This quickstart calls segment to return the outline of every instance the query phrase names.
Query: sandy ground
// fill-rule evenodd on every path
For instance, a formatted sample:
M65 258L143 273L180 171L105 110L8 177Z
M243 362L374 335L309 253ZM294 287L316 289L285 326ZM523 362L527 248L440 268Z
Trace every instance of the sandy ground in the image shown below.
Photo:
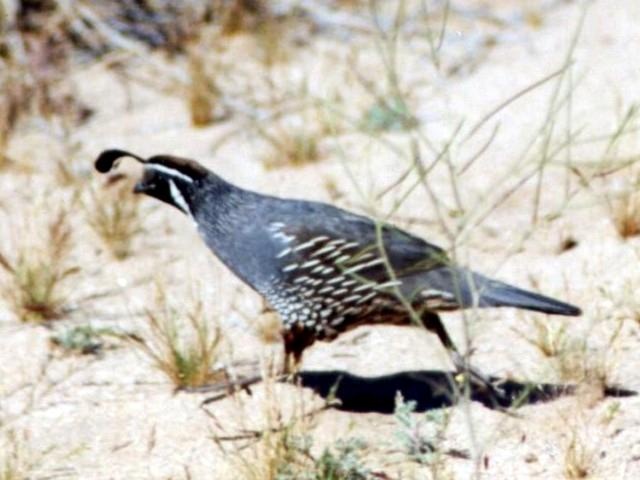
M48 342L55 328L89 323L143 334L147 331L141 312L153 302L153 281L136 285L137 280L164 278L173 301L180 306L194 290L227 333L229 358L234 361L271 358L279 349L262 344L251 328L261 309L260 299L232 276L204 247L189 220L149 199L141 200L144 232L136 237L133 256L116 262L86 224L86 208L73 203L74 259L84 270L71 281L71 301L96 292L119 289L115 294L85 304L51 328L18 322L8 303L0 304L0 430L7 445L20 445L19 459L30 478L129 479L248 479L241 457L257 463L260 455L229 442L224 453L213 437L264 426L266 413L276 406L285 414L324 404L312 391L287 385L257 385L252 396L244 393L202 408L206 394L175 392L172 385L133 344L123 342L97 356L64 355ZM582 365L560 368L558 359L546 357L526 338L536 336L536 320L588 346L582 360L604 365L607 382L639 391L638 240L618 237L604 197L631 184L628 170L582 187L565 163L587 172L602 159L628 158L638 152L637 136L626 135L604 156L609 137L638 96L640 65L634 46L640 43L640 4L632 1L606 2L591 2L573 56L570 128L595 141L577 143L553 160L543 174L539 221L531 228L536 181L525 182L461 241L455 252L460 261L497 277L581 305L585 315L572 320L506 310L469 314L467 336L462 314L445 314L445 324L461 347L471 341L474 365L489 374L539 382L572 382ZM151 55L124 61L130 77L117 76L103 63L80 67L72 79L79 96L97 112L88 123L72 131L73 160L81 192L103 180L91 172L92 159L105 147L127 148L143 156L168 152L196 159L235 183L270 194L327 201L361 212L385 214L410 186L411 178L378 202L373 198L408 168L408 135L400 131L374 137L347 130L320 139L320 161L301 167L264 168L270 147L239 114L207 128L192 128L182 89L187 79L183 63ZM640 398L603 398L589 389L550 402L523 406L512 416L469 401L447 409L448 421L440 446L470 451L469 459L444 456L439 470L409 462L401 453L393 414L359 413L329 409L315 415L308 429L317 451L341 438L358 437L368 442L367 462L392 478L638 478L640 474ZM398 70L424 134L441 149L462 121L461 138L479 119L516 93L562 67L582 11L576 2L502 2L458 2L466 8L492 4L492 12L509 22L465 19L454 11L440 55L440 71L434 67L424 34L403 38L398 49ZM220 85L238 106L249 96L294 95L304 80L309 97L336 100L343 112L358 116L373 103L350 66L382 89L384 72L370 34L320 31L293 40L285 59L271 70L273 91L266 88L253 35L237 34L219 51ZM520 160L523 151L545 120L555 84L553 80L498 112L466 143L456 137L451 152L454 164L461 165L485 144L497 124L497 135L484 154L457 179L462 205L478 211L516 184L540 157L540 141ZM10 143L10 155L31 171L9 168L0 174L3 251L15 252L22 240L20 224L41 225L56 203L70 204L71 187L57 186L52 159L71 154L54 127L31 121L20 128ZM369 377L409 371L451 369L445 353L432 335L417 329L380 326L357 329L329 344L317 343L305 353L303 369L313 371L340 370ZM435 243L451 247L430 199L422 187L410 194L393 217L396 223ZM447 168L438 168L428 178L445 205L456 208ZM553 138L556 145L566 134L567 103L562 104ZM317 115L298 124L315 127L329 120ZM558 254L562 241L571 237L576 247ZM565 205L565 179L575 193ZM135 177L135 165L122 169ZM400 157L388 144L404 152Z

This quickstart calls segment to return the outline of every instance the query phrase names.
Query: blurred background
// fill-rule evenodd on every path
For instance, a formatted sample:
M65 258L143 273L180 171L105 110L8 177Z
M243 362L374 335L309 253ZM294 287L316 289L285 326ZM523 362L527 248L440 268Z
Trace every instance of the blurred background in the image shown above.
M640 388L638 269L640 222L638 112L640 5L637 1L507 0L184 0L0 0L0 339L0 480L43 478L395 479L454 478L636 478L640 473L637 398L609 399L607 387ZM578 385L577 393L550 403L524 406L512 417L467 399L461 406L422 412L399 395L393 415L327 409L326 397L273 380L281 352L278 318L204 248L189 220L170 208L130 193L140 167L126 162L108 178L93 173L93 160L105 148L122 148L143 156L167 153L195 159L236 184L269 194L324 201L391 222L445 248L456 261L503 280L580 305L585 314L580 319L561 319L507 310L446 315L446 328L480 371L505 378ZM318 372L340 372L372 378L425 370L450 371L447 355L429 333L406 327L362 327L329 344L319 342L305 353L303 369ZM257 370L266 378L262 385L209 405L201 404L229 371Z

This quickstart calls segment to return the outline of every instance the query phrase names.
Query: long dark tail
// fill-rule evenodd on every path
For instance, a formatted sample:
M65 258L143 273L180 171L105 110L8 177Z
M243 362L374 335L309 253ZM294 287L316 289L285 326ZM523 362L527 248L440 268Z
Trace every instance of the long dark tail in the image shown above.
M420 295L424 298L438 296L438 291L449 297L458 308L511 307L558 315L577 316L581 314L581 310L577 307L543 295L521 289L462 268L448 267L441 267L403 278L405 282L405 293L419 302Z
M581 315L581 309L572 305L543 295L528 291L500 282L488 279L483 288L478 288L478 307L503 307L501 306L513 307L557 315L576 316Z

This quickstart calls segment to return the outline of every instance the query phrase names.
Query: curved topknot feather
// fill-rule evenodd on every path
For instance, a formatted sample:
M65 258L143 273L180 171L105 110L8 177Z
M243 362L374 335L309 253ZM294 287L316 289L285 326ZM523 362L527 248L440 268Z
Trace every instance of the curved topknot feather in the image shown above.
M107 173L114 168L122 157L130 157L135 159L141 163L147 163L146 160L130 152L118 149L108 149L110 150L105 150L99 155L94 164L97 171L101 173Z

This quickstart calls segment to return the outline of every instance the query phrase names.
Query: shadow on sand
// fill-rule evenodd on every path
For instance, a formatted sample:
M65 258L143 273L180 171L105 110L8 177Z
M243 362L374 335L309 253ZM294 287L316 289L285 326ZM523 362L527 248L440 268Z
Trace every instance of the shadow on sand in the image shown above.
M454 405L462 394L463 385L457 385L451 372L432 370L424 371L410 371L376 377L360 377L344 371L303 371L298 373L298 379L301 385L311 389L323 397L337 400L336 408L344 411L390 413L394 411L397 392L401 394L405 401L416 401L416 411L424 411ZM572 385L525 383L490 376L490 380L505 393L501 396L497 396L487 389L477 385L469 384L469 393L472 400L480 402L489 408L501 409L549 401L562 396L575 393L576 386ZM605 396L618 397L635 396L637 392L616 387L607 387L604 392Z

